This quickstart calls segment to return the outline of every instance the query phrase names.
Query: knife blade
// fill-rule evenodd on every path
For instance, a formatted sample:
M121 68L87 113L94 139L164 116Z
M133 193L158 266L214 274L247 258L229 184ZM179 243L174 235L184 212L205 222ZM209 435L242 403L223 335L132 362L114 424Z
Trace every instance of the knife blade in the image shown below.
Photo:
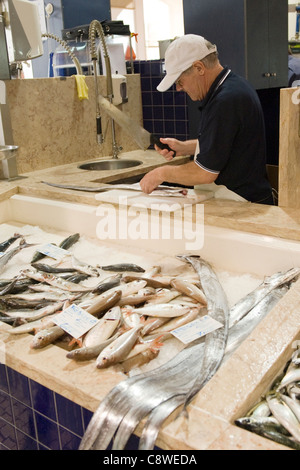
M98 100L99 104L106 113L113 119L117 122L119 126L123 128L135 141L141 149L145 150L151 145L157 145L161 149L166 149L169 151L173 152L173 156L175 158L176 152L170 148L167 144L163 144L158 137L153 134L149 132L141 126L135 121L101 95L99 95Z

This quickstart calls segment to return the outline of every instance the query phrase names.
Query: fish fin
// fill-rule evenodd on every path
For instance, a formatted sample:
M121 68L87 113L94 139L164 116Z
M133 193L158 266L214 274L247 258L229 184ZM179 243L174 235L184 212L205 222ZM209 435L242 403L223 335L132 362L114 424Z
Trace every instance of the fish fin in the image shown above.
M74 345L78 345L81 348L83 344L82 339L83 338L77 338L77 339L73 337L71 341L69 341L68 345L69 347Z

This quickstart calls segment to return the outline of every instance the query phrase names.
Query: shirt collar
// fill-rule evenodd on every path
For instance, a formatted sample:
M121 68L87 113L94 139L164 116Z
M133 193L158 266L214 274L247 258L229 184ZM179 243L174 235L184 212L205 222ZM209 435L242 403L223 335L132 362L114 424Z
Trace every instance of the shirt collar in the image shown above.
M230 73L231 71L228 67L224 67L224 68L216 78L212 84L207 94L203 100L199 101L199 106L201 109L205 107L205 105L209 102L211 98L217 90L222 84Z

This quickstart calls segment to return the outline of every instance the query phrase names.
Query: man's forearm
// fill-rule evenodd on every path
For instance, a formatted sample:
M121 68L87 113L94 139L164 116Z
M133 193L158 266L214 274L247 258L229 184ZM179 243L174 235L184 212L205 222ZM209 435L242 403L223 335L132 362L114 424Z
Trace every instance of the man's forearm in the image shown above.
M200 184L208 184L214 182L218 175L218 174L208 172L199 167L194 161L192 161L185 164L176 166L170 165L166 165L158 169L162 181L170 183L183 184L181 185L192 186Z

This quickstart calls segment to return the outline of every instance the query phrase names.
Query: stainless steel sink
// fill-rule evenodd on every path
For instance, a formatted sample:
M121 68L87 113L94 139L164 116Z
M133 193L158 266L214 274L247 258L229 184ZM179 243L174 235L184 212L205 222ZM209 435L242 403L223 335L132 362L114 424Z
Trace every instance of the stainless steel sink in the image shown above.
M136 160L114 159L110 159L112 160L100 160L92 162L82 164L78 166L79 169L96 171L107 170L112 170L128 168L138 166L142 164L144 162Z

